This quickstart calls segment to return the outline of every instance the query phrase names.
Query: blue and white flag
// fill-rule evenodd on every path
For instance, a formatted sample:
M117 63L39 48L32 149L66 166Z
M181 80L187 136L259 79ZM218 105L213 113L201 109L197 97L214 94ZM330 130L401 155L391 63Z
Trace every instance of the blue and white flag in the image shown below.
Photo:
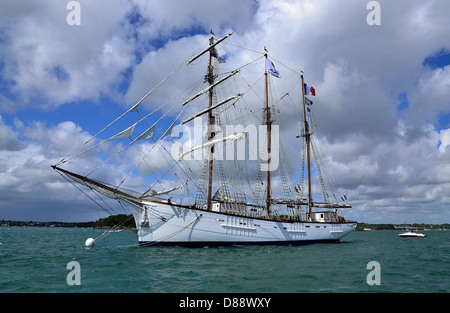
M280 73L276 70L275 66L267 57L266 59L266 65L265 72L268 73L272 74L274 76L279 78L281 77Z

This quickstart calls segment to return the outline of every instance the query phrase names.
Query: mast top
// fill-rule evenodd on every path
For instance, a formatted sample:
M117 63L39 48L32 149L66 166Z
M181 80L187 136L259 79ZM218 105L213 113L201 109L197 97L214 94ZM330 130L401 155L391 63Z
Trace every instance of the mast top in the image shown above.
M213 39L215 37L211 37L210 42L210 43L209 47L204 50L189 60L188 63L189 64L191 63L214 47L230 36L234 34L232 32L217 40L214 44Z

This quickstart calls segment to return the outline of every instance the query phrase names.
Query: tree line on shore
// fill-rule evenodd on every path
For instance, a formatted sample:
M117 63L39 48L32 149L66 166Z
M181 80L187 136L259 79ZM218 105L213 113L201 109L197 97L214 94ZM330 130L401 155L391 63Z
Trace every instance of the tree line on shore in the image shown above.
M100 219L95 222L95 228L110 228L114 227L120 229L132 229L136 228L134 219L132 215L120 214L116 215L112 215L105 218Z
M413 228L435 230L449 230L450 228L450 224L427 224L423 223L403 224L374 224L362 223L358 223L356 229L356 231L362 231L367 229L374 230L391 230L400 229L397 227L408 228Z
M97 221L81 222L63 222L51 221L47 222L27 221L14 221L0 220L0 226L17 226L21 227L25 226L30 227L68 227L91 228L110 228L114 227L120 229L135 229L135 224L134 219L132 215L120 214L116 215L112 215L105 218L101 218Z

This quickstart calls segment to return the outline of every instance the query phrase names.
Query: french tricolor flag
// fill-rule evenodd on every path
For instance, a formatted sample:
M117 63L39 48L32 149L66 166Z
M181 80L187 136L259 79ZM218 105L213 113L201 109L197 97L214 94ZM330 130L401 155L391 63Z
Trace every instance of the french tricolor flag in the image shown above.
M304 84L305 91L305 95L310 95L315 96L315 91L314 87L306 84Z

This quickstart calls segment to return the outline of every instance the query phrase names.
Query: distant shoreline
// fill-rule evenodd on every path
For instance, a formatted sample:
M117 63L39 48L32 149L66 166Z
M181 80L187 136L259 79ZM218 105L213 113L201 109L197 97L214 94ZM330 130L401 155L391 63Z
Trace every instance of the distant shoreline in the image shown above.
M358 223L355 231L362 231L385 230L409 230L413 229L424 230L450 230L450 224L428 224L424 223L402 224L376 224L362 223Z
M16 226L23 227L61 227L84 228L91 228L108 229L113 227L116 229L135 229L134 220L128 215L121 214L123 215L117 215L95 221L83 222L65 222L51 221L47 222L27 221L22 221L0 220L0 227ZM356 231L383 230L404 230L408 229L431 230L450 230L450 224L428 224L424 223L402 224L380 224L358 223ZM128 223L121 223L121 220L124 220L127 219Z
M5 220L1 220L0 222L0 226L6 227L10 226L29 227L67 227L90 228L95 228L95 223L94 221L86 222L60 222L54 221L48 222L26 221L17 221Z

